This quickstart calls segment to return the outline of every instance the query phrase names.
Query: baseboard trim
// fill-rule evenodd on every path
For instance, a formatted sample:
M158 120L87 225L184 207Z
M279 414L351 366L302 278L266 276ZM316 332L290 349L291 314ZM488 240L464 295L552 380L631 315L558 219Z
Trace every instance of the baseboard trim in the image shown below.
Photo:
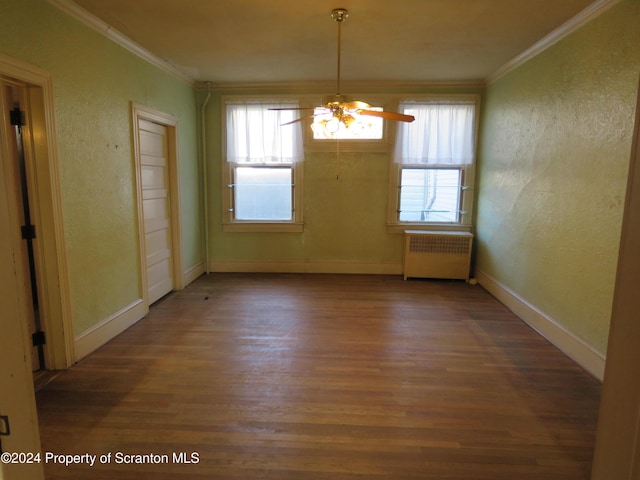
M492 277L476 269L475 274L478 283L522 320L544 337L571 359L600 381L603 381L606 356L569 331L555 320L530 303L515 292Z
M185 287L187 286L198 278L205 273L205 265L204 261L190 268L183 272L183 282Z
M76 362L85 357L118 335L141 319L147 314L148 308L142 298L137 300L95 325L91 327L75 337L75 360Z
M209 266L210 272L237 273L326 273L349 274L369 274L402 275L402 263L385 263L319 262L246 262L224 261L210 261Z

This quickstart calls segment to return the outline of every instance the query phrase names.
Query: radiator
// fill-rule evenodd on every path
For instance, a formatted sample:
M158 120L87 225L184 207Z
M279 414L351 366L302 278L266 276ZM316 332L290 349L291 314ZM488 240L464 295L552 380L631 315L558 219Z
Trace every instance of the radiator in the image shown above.
M404 279L413 278L463 279L469 282L470 263L472 247L473 234L466 232L422 231L405 231L404 274Z

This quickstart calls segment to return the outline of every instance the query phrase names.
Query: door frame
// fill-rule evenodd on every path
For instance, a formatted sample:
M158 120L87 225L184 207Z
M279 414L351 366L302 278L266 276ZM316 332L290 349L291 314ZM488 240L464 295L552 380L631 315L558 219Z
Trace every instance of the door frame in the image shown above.
M640 329L638 324L640 272L637 268L640 264L640 81L637 92L636 113L620 244L606 361L592 471L592 480L606 480L611 479L630 480L640 478L640 378L637 373L640 362Z
M180 204L178 142L178 117L132 102L131 111L135 166L136 194L140 266L140 295L144 302L147 312L149 308L148 287L144 222L140 151L139 138L139 120L146 120L167 127L167 141L168 147L167 156L169 176L169 199L172 258L172 271L175 290L180 290L184 288L185 284L183 272L181 214Z
M27 90L28 111L34 136L29 139L32 143L32 154L26 158L31 184L30 189L32 220L37 232L37 241L35 245L35 257L42 328L46 335L44 351L46 369L66 369L75 362L74 339L63 218L62 197L58 156L52 75L46 71L4 54L0 54L0 76L24 84ZM15 202L17 185L5 177L5 186L10 204L11 225L19 227L20 223ZM0 158L10 159L8 139L0 130ZM9 165L2 160L5 176L9 173ZM6 112L1 112L0 119L5 120Z

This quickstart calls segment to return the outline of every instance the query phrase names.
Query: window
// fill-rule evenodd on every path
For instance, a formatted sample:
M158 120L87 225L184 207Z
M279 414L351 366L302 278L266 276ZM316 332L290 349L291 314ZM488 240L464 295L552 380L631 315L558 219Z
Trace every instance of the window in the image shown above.
M327 140L331 139L350 140L379 140L383 138L383 118L361 115L357 113L351 113L347 115L348 120L345 122L341 122L336 119L332 112L327 112L326 108L315 108L312 126L313 136L314 140ZM367 109L377 111L384 111L379 107L370 107Z
M375 153L380 152L391 152L391 146L389 137L394 131L391 123L378 116L357 114L357 107L380 112L397 110L397 99L388 95L356 94L358 99L351 102L354 109L344 111L344 122L339 122L329 110L318 105L326 104L334 96L324 96L320 100L315 96L307 95L300 98L301 105L309 109L300 115L307 118L301 122L305 144L305 152L335 152L338 144L341 152Z
M408 167L401 169L399 222L459 222L460 199L461 169L417 168Z
M398 112L415 116L416 120L411 123L399 123L393 157L394 165L391 177L389 209L389 223L393 231L400 231L407 228L438 225L454 227L467 227L471 225L472 189L474 170L476 109L476 98L462 99L441 99L401 101Z
M226 99L226 159L224 171L224 186L226 193L223 203L223 221L225 231L302 231L302 197L301 193L302 169L300 163L304 157L302 134L300 122L286 124L298 118L297 101L278 99Z

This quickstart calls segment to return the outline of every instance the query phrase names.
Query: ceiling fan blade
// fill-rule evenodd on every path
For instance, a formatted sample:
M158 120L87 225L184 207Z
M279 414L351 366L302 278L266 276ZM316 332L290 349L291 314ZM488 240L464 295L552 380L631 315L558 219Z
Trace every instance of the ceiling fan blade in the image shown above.
M296 123L309 119L313 118L317 115L310 115L302 117L301 117L292 121L281 124L280 126L284 126Z
M359 109L355 112L361 115L365 115L383 118L384 119L398 121L408 122L412 122L416 119L414 116L391 112L380 111L361 109Z
M284 107L286 108L268 108L269 111L288 111L307 110L313 110L318 107L294 107L288 108Z

